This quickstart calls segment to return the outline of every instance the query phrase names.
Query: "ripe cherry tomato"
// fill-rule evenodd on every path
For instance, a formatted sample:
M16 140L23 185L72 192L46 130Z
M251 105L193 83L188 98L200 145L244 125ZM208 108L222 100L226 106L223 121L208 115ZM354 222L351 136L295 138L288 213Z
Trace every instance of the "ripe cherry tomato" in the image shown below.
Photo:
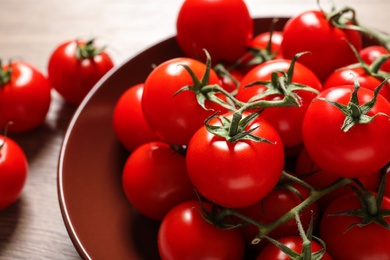
M160 255L163 260L202 259L244 259L245 245L242 235L238 229L221 229L206 221L202 216L203 213L199 201L188 201L177 206L170 211L164 218L160 226L158 233L158 247ZM212 207L208 202L202 202L203 206L208 210Z
M290 260L291 258L272 243L269 243L266 248L263 249L257 256L256 260ZM301 236L287 236L276 240L285 245L289 248L298 253L301 253L303 248L302 246L303 242ZM323 249L322 245L312 239L311 244L312 253L317 252ZM331 260L333 259L328 252L326 252L321 259L324 260Z
M142 214L152 219L161 220L169 210L178 204L185 201L197 198L192 185L188 177L185 162L185 157L174 150L168 144L161 142L152 142L144 144L139 147L128 157L123 170L122 183L125 194L130 203Z
M219 205L232 208L245 207L254 204L266 196L274 187L278 181L282 172L284 164L284 155L282 142L276 130L266 121L262 117L258 117L248 125L246 130L258 127L251 133L255 136L261 137L266 139L272 143L241 140L234 142L229 142L224 138L210 133L204 125L194 134L189 144L186 155L186 160L188 173L193 184L199 193L212 202ZM215 118L210 121L210 125L221 125L220 119ZM231 118L231 113L225 115Z
M142 109L146 120L150 126L160 138L171 144L180 145L187 145L195 131L199 129L203 124L205 119L211 115L216 111L210 110L206 110L198 104L195 93L191 91L183 91L175 95L175 93L184 87L194 85L193 80L190 75L182 65L187 65L200 80L206 69L206 64L190 58L175 58L164 62L156 67L148 76L144 84L144 90L142 100ZM210 76L208 84L220 84L220 80L214 71L210 69ZM217 110L222 109L213 103L205 101L206 107Z
M90 90L114 65L112 60L108 53L101 49L97 49L94 45L93 40L89 41L79 40L72 40L61 43L53 52L50 57L48 64L48 77L54 89L68 102L74 104L79 104Z
M304 115L308 106L312 100L317 94L306 91L299 90L294 91L301 99L302 103L300 107L295 107L291 106L287 107L281 107L267 108L262 112L261 116L271 123L278 132L282 139L283 145L286 147L292 147L302 143L302 138L301 127ZM271 81L272 74L276 71L287 71L291 63L291 60L285 59L276 59L261 64L255 67L246 74L241 81L239 89L236 97L240 100L246 102L254 96L266 91L268 89L263 85L259 84L248 87L244 87L249 84L258 81ZM296 61L292 78L292 82L302 84L313 88L321 92L322 88L321 83L315 74L306 67L298 62ZM281 95L272 95L263 99L272 100L280 100L284 97ZM298 59L301 59L304 55Z
M283 40L281 46L282 52L285 58L292 59L297 53L309 51L312 54L301 57L300 62L314 72L322 82L336 69L352 64L357 62L357 58L346 41L347 39L359 52L362 47L362 43L360 33L356 31L336 28L327 18L325 14L321 11L317 10L313 11L309 10L289 19L284 28L283 33Z
M1 62L0 65L0 128L4 128L10 121L13 124L8 127L9 132L24 132L32 130L39 126L44 122L50 106L51 100L51 87L49 82L45 76L34 66L25 62L17 61L13 61L10 66L6 65L1 68Z
M389 55L390 53L387 49L382 46L378 45L373 45L365 47L359 52L359 54L365 63L370 64L371 64L378 58L382 55ZM390 73L390 59L389 59L381 65L380 70L382 70Z
M263 224L267 224L275 221L300 203L309 196L310 191L298 184L295 183L291 186L296 189L297 193L283 185L275 187L267 196L260 201L248 207L237 209L241 213ZM286 236L295 235L299 235L297 224L295 219L292 219L281 225L271 232L269 236L275 239ZM312 215L316 221L318 217L318 207L317 203L313 203L301 213L300 218L303 228L306 230L309 226ZM255 238L258 233L258 229L253 225L247 225L242 228L244 234L247 241L250 242ZM256 248L261 248L268 243L267 239L263 239L260 243L256 245Z
M160 140L149 126L144 117L141 104L143 89L143 84L138 84L127 89L120 97L115 106L113 113L113 124L116 136L124 147L129 151L132 151L142 144L153 141Z
M281 31L273 31L272 34L268 32L261 33L253 37L253 39L249 42L248 46L251 47L261 49L266 49L269 43L271 36L271 46L270 51L276 53L274 57L274 59L284 58L281 49L281 44L283 40L283 32Z
M333 214L362 208L360 200L354 192L340 197L331 204L325 212L320 224L320 236L326 244L327 251L336 259L354 259L358 260L367 259L388 259L390 254L390 249L389 245L390 237L390 231L386 228L376 223L372 222L362 226L356 225L362 222L362 217L354 216L331 215ZM384 196L382 203L381 209L390 210L390 199ZM390 225L390 220L388 217L383 219Z
M243 54L249 41L253 36L253 30L254 24L244 0L216 0L212 1L208 0L186 0L181 7L177 18L176 27L177 33L176 38L179 46L186 56L196 59L204 60L204 53L203 49L206 49L210 54L214 63L221 62L233 62Z
M24 152L20 146L14 141L10 138L2 135L0 135L0 209L4 209L12 204L17 201L20 196L24 186L27 177L28 171L28 164L26 156Z
M346 117L336 106L318 98L322 98L345 105L349 103L355 87L350 85L330 88L323 91L318 96L310 105L307 110L303 122L302 129L304 145L307 152L312 160L322 169L333 173L339 176L351 178L361 177L376 172L389 162L390 156L390 138L387 136L390 131L390 121L388 117L381 115L377 116L372 122L364 124L358 123L354 125L346 132L342 130L343 123ZM380 112L390 115L390 104L383 96L379 95L373 108L365 115L372 116ZM360 87L357 93L357 98L360 105L370 101L373 97L373 91L365 88Z

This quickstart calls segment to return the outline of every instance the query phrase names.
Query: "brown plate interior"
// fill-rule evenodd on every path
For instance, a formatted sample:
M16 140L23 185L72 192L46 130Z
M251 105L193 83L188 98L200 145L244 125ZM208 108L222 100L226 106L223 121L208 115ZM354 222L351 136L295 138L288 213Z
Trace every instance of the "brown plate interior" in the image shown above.
M153 65L175 57L183 56L172 37L144 51L108 73L93 89L76 111L69 125L63 141L59 159L58 172L58 190L60 207L67 230L74 245L82 258L87 259L158 259L156 234L159 224L137 214L125 198L121 186L121 174L124 161L128 155L116 139L112 125L112 113L116 102L122 93L129 87L138 83L144 82ZM272 18L267 18L255 19L255 34L268 31ZM281 18L276 25L276 30L281 30L287 18Z

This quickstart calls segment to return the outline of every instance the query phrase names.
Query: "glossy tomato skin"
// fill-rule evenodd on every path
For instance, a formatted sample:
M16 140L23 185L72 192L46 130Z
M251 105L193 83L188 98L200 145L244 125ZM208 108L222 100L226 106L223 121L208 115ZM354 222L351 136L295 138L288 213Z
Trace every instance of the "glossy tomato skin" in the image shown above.
M378 58L382 55L389 55L390 53L385 47L378 45L372 45L370 46L364 47L359 53L364 62L368 63L366 64L371 64ZM390 73L390 59L386 61L381 65L380 70L382 70Z
M263 249L258 255L256 260L289 260L291 259L288 255L281 251L278 247L271 243L269 243L266 248ZM286 236L277 240L291 249L298 253L301 253L303 248L302 245L303 242L301 236ZM320 251L323 247L316 241L312 240L311 245L312 252L316 252ZM324 260L331 260L333 259L328 252L326 252L321 259Z
M189 176L193 184L199 193L212 202L225 207L236 208L249 206L257 202L266 196L274 187L280 178L284 163L284 155L282 142L276 130L266 121L260 117L250 124L247 129L259 126L252 134L266 139L274 144L262 142L244 141L230 142L223 138L208 132L205 126L201 127L194 135L189 144L186 155L186 162ZM219 125L220 121L215 118L209 122L213 125ZM231 117L231 113L226 115Z
M269 43L270 37L272 37L271 40L271 49L270 47L271 52L275 52L276 54L274 58L275 59L279 59L283 58L283 55L281 49L281 44L283 40L283 32L281 31L273 31L272 34L269 32L260 33L252 38L248 45L250 47L261 49L266 49Z
M186 0L181 7L177 18L176 27L177 34L176 38L179 46L186 56L196 59L203 60L204 54L203 48L210 53L213 63L224 61L229 63L234 61L244 53L249 41L253 36L254 24L244 0L212 0Z
M362 87L367 88L373 90L381 84L383 80L376 77L370 75L365 72L363 68L359 67L360 68L345 68L334 71L327 79L324 83L323 86L324 89L330 88L336 86L349 85L353 85L356 78ZM390 103L390 84L388 83L381 88L380 94L383 95Z
M128 151L132 151L141 145L148 142L160 140L147 123L143 114L141 103L143 90L143 84L136 84L136 85L129 87L119 98L115 105L113 113L113 125L116 136L121 143Z
M285 147L293 147L302 143L302 139L301 126L305 112L311 101L317 94L311 92L299 90L294 92L302 98L302 105L299 107L283 107L267 108L262 112L261 116L271 123L278 132ZM249 71L242 79L236 97L240 100L246 102L255 95L265 92L268 89L263 85L258 84L250 87L244 87L256 81L270 81L273 72L278 70L287 72L292 60L284 59L275 59L258 65ZM322 84L314 73L305 66L296 61L294 68L292 82L309 86L319 91L322 91ZM279 100L283 98L281 95L273 95L264 99L269 100Z
M9 122L13 123L8 127L8 131L17 133L26 132L34 129L41 125L45 119L49 109L51 101L51 87L49 82L45 75L34 66L28 63L19 61L11 62L11 73L10 80L5 84L0 86L0 128L4 128ZM8 70L9 66L5 65L3 68L4 72Z
M188 177L186 167L184 156L173 150L168 144L161 142L150 142L142 145L135 150L128 158L123 169L122 182L123 189L126 196L130 203L142 214L152 219L160 221L170 209L182 202L197 198L192 185Z
M11 138L0 135L0 210L5 208L16 202L20 196L24 187L25 182L27 178L28 172L28 162L25 154L21 147L13 140Z
M336 69L358 62L357 59L346 40L348 40L359 52L362 47L361 37L359 32L350 30L336 28L329 22L321 11L317 10L309 10L289 19L284 28L283 33L283 40L281 46L282 52L285 58L292 59L295 54L306 51L311 53L300 58L300 62L314 72L322 82Z
M333 173L339 176L348 178L361 177L376 172L381 168L388 163L390 156L388 132L390 132L390 122L386 116L377 116L371 123L365 124L356 124L346 132L341 131L345 116L341 111L331 104L322 100L314 99L307 110L303 122L302 128L304 145L311 159L322 169ZM354 87L349 85L331 88L325 90L317 96L346 105L350 101L350 96L353 91ZM367 115L372 116L380 112L390 115L390 104L383 96L378 95L377 101L375 105ZM360 88L358 92L359 103L363 104L373 98L373 91L365 88Z
M282 186L277 186L264 198L260 201L248 207L236 209L241 213L261 223L265 224L272 223L299 204L310 195L309 190L298 184L292 184L298 193L298 194ZM278 227L268 235L274 239L292 235L299 235L299 233L295 219L291 219ZM300 219L305 230L308 228L312 217L314 217L314 226L318 219L318 207L317 203L313 203L300 214ZM253 225L242 226L243 232L247 242L250 243L255 238L258 233L258 228ZM259 249L263 248L268 243L268 239L263 239L260 243L254 246Z
M174 208L166 215L161 224L158 233L158 247L160 255L163 260L209 259L243 259L245 252L245 244L242 235L238 229L232 229L224 230L216 227L208 222L201 216L202 212L199 201L189 201L179 205ZM208 202L202 202L203 206L208 210L212 207Z
M191 91L183 91L174 96L174 94L182 88L186 86L192 86L193 82L191 77L188 72L184 69L183 64L189 66L198 78L201 79L206 68L206 64L190 58L180 58L182 57L168 60L157 66L148 76L144 84L144 90L142 100L142 109L146 120L150 126L160 138L171 144L180 145L187 145L195 131L203 125L205 119L216 111L203 109L197 102L195 93ZM215 72L211 69L209 84L219 84L220 80ZM223 109L211 103L206 102L206 106L211 109L220 110Z
M390 259L390 231L382 226L375 223L370 223L361 227L356 225L350 227L351 224L361 223L362 218L355 216L335 216L331 214L348 210L357 209L361 208L360 201L355 193L350 193L339 198L331 204L325 212L320 224L320 236L326 244L328 252L336 259L354 259L358 260L375 259ZM382 208L389 210L390 208L390 199L387 197L383 197ZM385 218L386 223L390 223L389 218Z
M86 95L91 89L114 65L113 61L107 52L103 51L96 55L89 58L79 58L76 53L78 45L85 46L86 42L80 39L81 40L76 40L66 41L57 46L50 56L48 64L48 77L54 89L68 102L76 105L80 104Z

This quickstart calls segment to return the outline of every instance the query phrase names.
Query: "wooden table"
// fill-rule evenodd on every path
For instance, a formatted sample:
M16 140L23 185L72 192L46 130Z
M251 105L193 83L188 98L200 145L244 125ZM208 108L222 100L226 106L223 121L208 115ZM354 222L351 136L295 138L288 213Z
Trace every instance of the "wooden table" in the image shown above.
M152 45L175 34L175 22L182 0L85 0L81 1L71 0L67 1L57 0L1 0L0 9L0 57L5 63L9 59L19 59L35 64L45 75L48 58L56 46L62 41L79 37L94 37L106 45L117 66L125 60ZM53 90L53 101L45 123L34 131L20 135L11 135L25 150L29 163L29 175L20 200L10 207L0 212L0 259L76 259L80 258L73 246L63 222L57 196L57 161L63 137L70 119L75 108L67 104ZM335 0L338 7L347 5L355 8L360 21L367 25L389 32L389 24L387 13L390 8L390 0ZM247 4L253 17L289 16L310 8L316 8L316 0L246 0ZM329 1L322 0L325 6Z

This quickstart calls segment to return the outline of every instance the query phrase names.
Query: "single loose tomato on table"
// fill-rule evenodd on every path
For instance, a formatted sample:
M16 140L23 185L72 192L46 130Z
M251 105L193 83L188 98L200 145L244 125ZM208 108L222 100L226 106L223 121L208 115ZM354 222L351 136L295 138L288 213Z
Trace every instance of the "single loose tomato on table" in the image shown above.
M115 105L113 113L113 125L116 136L120 142L128 151L132 151L142 144L153 141L160 140L150 127L146 121L143 114L141 102L143 90L143 84L141 83L130 87L121 95Z
M34 129L41 125L44 122L50 106L51 100L51 87L49 81L42 72L33 65L22 61L13 61L3 67L0 61L0 128L3 128L7 126L10 121L12 124L8 126L8 131L17 133L26 132Z
M94 40L85 41L81 39L77 39L78 40L65 41L55 48L50 57L48 64L48 77L53 87L67 102L78 105L95 84L115 65L108 53L103 49L95 46Z
M148 76L144 84L144 90L142 98L142 108L146 121L157 135L163 140L171 144L178 145L188 145L192 136L203 124L205 119L211 115L216 111L226 111L226 109L207 100L203 103L208 110L207 110L200 105L197 100L197 93L202 97L201 88L208 85L220 84L220 79L213 69L207 68L206 64L191 58L181 57L168 60L157 66ZM196 78L195 80L183 66L187 66L194 74ZM195 91L189 90L177 92L186 86L190 86Z
M188 146L186 156L186 161L189 177L197 191L207 199L214 203L225 207L236 208L249 206L257 202L263 198L274 188L280 177L284 166L284 158L283 145L279 135L273 127L265 120L261 117L258 117L246 126L244 130L254 130L250 133L254 136L265 139L261 141L245 140L229 141L224 137L216 135L208 130L206 125L202 126L193 136ZM208 124L215 126L222 126L223 122L221 118L212 118ZM232 118L232 113L224 114L222 118ZM245 114L242 118L246 118L249 114Z
M28 172L28 162L25 154L21 147L12 139L4 135L0 135L0 210L5 208L16 202L20 196L24 187Z
M308 154L315 164L323 170L333 173L339 177L355 178L371 174L378 171L388 163L390 159L390 139L388 135L390 131L390 103L380 94L375 97L374 91L361 87L357 84L330 88L325 90L318 95L309 106L304 117L302 128L304 146Z
M244 53L248 43L253 36L254 23L244 0L216 0L212 1L208 0L185 0L179 11L176 24L176 38L179 46L186 56L196 59L204 60L205 55L203 49L206 49L210 54L214 63L225 62L230 63L234 61Z
M245 242L238 228L228 229L222 229L205 220L203 216L203 207L210 212L211 204L207 202L202 202L202 207L200 201L195 200L182 203L171 210L163 219L158 232L158 248L160 256L164 260L201 259L243 259L245 252Z
M265 118L278 132L285 147L292 147L302 144L302 139L301 126L306 110L313 98L317 96L316 93L302 89L296 89L292 91L299 96L301 104L299 107L295 106L288 106L267 108L261 113L261 117ZM279 85L273 87L279 91L274 94L259 98L255 98L255 96L266 93L268 90L267 86L263 84L256 84L248 87L249 84L259 81L264 81L271 82L273 73L280 71L287 72L292 64L292 60L286 59L277 59L268 61L256 66L247 73L242 79L237 93L236 98L243 102L254 101L262 99L267 100L280 100L284 98ZM286 82L286 89L293 89L295 83L307 86L319 92L322 90L322 85L317 76L309 69L298 61L309 53L299 57L297 62L293 64L294 68L290 79L290 83Z
M329 14L319 10L307 10L289 19L285 25L283 32L283 40L281 46L281 50L285 58L290 59L299 52L310 52L310 54L300 58L300 62L314 72L322 82L335 70L337 69L357 62L357 58L347 42L349 42L359 51L362 47L362 40L359 32L354 30L337 28L332 21L338 18L336 16L328 18Z
M132 152L128 158L123 169L122 182L122 186L125 194L130 203L143 215L155 220L161 220L169 210L178 204L185 201L196 199L196 194L190 181L187 172L184 156L167 144L162 142L150 142L142 145Z

